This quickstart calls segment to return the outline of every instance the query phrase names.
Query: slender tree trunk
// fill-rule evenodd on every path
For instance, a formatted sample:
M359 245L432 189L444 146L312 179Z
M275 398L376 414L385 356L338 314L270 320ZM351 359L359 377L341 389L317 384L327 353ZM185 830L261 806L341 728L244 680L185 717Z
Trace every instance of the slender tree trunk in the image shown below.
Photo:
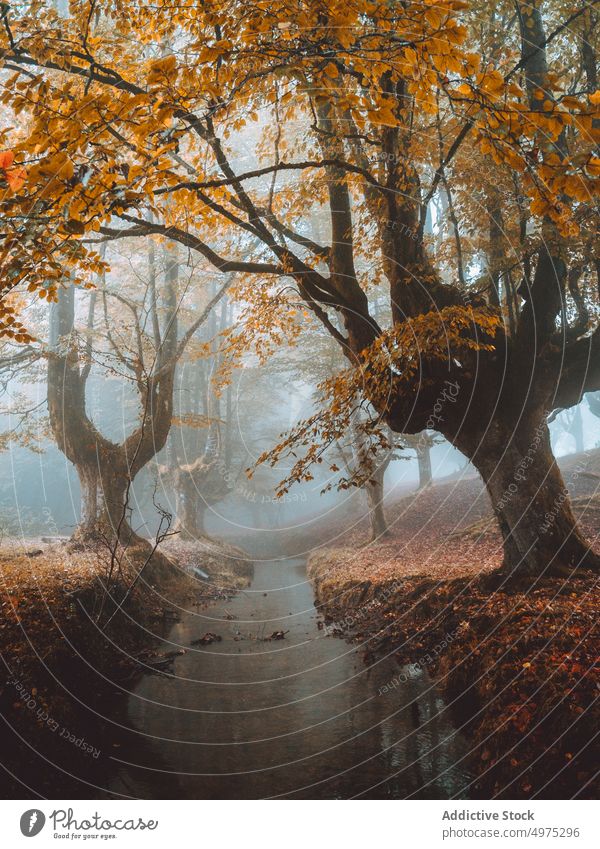
M180 469L177 478L176 486L177 502L177 521L176 528L182 540L195 541L205 535L204 524L205 503L197 489L190 474Z
M418 463L419 477L419 491L432 483L432 469L430 448L430 444L421 444L420 441L417 445L416 451Z
M505 306L507 312L509 333L511 336L514 335L516 328L516 317L518 309L515 299L514 285L513 283L511 271L509 270L504 272L502 279L503 283Z
M491 188L487 200L487 209L489 225L488 270L491 280L488 300L491 305L499 308L501 303L500 296L500 287L501 265L504 256L503 247L503 227L502 210L499 192L495 188Z
M371 539L375 541L388 534L389 531L384 509L383 502L384 492L383 488L384 476L384 469L378 469L366 484L365 489L369 511L369 518L371 530Z
M573 411L573 418L571 426L571 434L574 440L576 453L582 453L584 450L584 444L583 423L580 405L577 405Z
M390 461L389 455L377 465L379 458L374 458L375 465L372 469L368 479L364 482L362 488L366 496L372 541L376 540L389 533L384 507L384 483L385 473ZM352 475L352 467L368 468L374 459L368 456L363 433L360 431L358 414L354 413L351 419L352 449L353 458L351 462L347 460L342 449L342 457L350 475Z

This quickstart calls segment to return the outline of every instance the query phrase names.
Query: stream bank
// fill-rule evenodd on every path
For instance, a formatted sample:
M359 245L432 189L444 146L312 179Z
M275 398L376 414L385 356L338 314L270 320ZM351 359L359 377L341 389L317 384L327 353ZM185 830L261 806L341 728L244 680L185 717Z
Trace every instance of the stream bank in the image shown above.
M233 546L207 539L194 546L171 541L164 549L170 560L167 579L154 586L142 576L127 595L147 556L130 548L110 586L113 599L127 598L122 611L104 600L110 563L106 548L76 547L67 542L36 539L5 540L0 551L0 627L2 674L0 681L0 713L4 726L1 782L3 798L94 798L102 795L114 767L109 756L119 745L115 729L124 722L128 693L136 680L155 665L162 665L170 659L159 656L159 642L184 610L214 601L248 585L253 571L243 552ZM212 579L208 583L195 576L189 566L200 568ZM164 576L165 561L162 557L159 566Z
M481 798L597 798L599 790L597 772L599 753L597 731L600 721L600 679L597 656L600 627L597 612L599 582L596 576L539 579L532 585L509 585L492 572L471 573L446 579L403 566L396 577L389 567L369 579L355 550L320 549L309 558L308 573L329 628L366 648L367 660L379 657L395 658L399 682L421 671L435 679L457 726L472 741L467 765L476 777L470 787L470 796ZM377 560L377 546L371 546L369 558Z

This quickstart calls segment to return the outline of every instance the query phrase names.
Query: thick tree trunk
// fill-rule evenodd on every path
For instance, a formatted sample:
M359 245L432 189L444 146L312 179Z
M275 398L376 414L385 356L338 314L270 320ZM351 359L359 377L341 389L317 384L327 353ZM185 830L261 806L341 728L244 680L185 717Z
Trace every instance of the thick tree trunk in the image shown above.
M110 539L118 539L125 545L132 541L135 535L130 525L130 516L131 508L128 502L128 494L131 484L127 476L127 472L124 468L120 473L110 472L104 468L100 483L101 501L98 512L97 521L97 527L100 533L106 533Z
M549 433L545 418L540 415L539 419L522 420L516 427L511 428L495 423L488 434L476 447L472 460L484 479L503 538L504 556L503 571L515 576L524 575L540 576L553 574L570 575L575 569L600 569L600 557L590 550L579 529L570 505L568 491L551 450Z
M130 524L131 507L128 503L128 495L130 484L124 452L117 449L108 456L101 456L100 446L97 462L80 460L74 461L80 482L81 494L81 512L80 521L74 535L74 540L78 542L104 541L111 544L118 539L121 545L127 546L138 539Z
M78 474L80 485L80 495L81 509L79 526L86 534L95 525L98 511L98 476L95 469L83 466L76 468Z

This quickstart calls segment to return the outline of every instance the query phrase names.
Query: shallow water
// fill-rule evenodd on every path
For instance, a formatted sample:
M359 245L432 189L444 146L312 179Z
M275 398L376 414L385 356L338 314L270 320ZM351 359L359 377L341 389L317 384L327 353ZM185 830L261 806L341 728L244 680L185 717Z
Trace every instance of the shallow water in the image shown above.
M145 675L129 698L128 720L138 733L113 757L117 770L110 790L130 796L173 798L348 798L358 796L373 798L447 798L464 795L470 778L462 760L467 752L467 742L455 731L448 711L436 688L424 673L380 694L380 689L399 677L402 671L391 657L365 665L361 649L320 629L304 562L300 559L257 563L251 587L230 600L184 615L169 633L164 650L187 649L174 663L170 675ZM190 646L208 630L222 636L222 641L208 645ZM278 629L286 632L284 640L264 640Z

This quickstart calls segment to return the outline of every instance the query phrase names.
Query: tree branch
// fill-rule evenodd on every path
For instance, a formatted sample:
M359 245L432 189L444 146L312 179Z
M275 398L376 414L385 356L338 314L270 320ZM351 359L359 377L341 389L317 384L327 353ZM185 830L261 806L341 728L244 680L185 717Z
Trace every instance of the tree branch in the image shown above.
M250 262L223 258L197 237L177 227L160 224L143 219L136 218L125 213L120 213L119 218L135 225L133 230L126 231L127 235L139 235L157 234L178 242L200 253L218 270L225 273L230 272L253 273L284 275L289 274L283 266L271 263ZM122 237L120 232L116 231L116 238ZM102 233L110 228L101 228Z

